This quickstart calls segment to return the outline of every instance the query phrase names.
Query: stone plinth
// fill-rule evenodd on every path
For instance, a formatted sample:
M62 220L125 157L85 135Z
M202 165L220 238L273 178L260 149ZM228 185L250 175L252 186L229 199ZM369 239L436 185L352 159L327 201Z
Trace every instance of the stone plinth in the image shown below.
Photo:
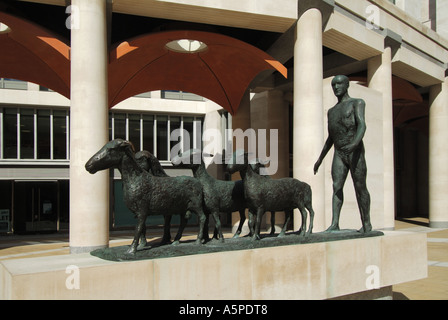
M243 250L148 260L117 262L103 260L88 254L9 260L2 261L0 265L0 299L186 299L255 300L327 299L356 294L362 296L376 288L389 288L394 285L427 277L427 257L426 234L389 231L383 236L358 239Z

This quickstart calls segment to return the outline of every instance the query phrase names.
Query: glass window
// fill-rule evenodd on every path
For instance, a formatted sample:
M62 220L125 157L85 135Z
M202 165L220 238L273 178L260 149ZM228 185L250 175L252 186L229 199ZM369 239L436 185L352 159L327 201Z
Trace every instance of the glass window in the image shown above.
M184 150L186 150L193 149L194 145L194 139L195 137L193 133L193 128L194 128L193 124L194 118L192 117L185 117L184 116L183 121L184 131L185 129L188 133L188 137L184 137Z
M184 100L199 101L203 101L204 99L203 97L192 93L182 91L170 90L163 90L161 94L162 98L165 99Z
M157 157L159 160L168 160L168 117L166 116L158 116L156 117L157 123Z
M154 117L151 115L143 115L143 150L146 150L152 153L154 153Z
M177 116L170 116L170 131L172 135L174 131L177 130L181 129L181 117ZM174 147L174 145L178 144L181 138L180 137L177 139L173 141L171 141L171 134L169 138L170 140L170 149ZM177 136L180 134L182 134L182 132L177 132Z
M67 159L67 120L66 118L67 114L65 110L64 111L55 110L53 113L53 159Z
M140 139L141 140L140 135L141 131L140 124L140 118L141 118L140 114L129 114L128 116L129 130L129 140L134 146L137 152L141 149Z
M50 110L38 110L37 113L37 159L50 159L51 141L50 132Z
M121 139L126 139L126 114L120 113L114 113L114 139L120 138Z
M180 129L181 127L181 117L177 116L170 116L170 131L172 132L177 129Z
M27 90L28 86L28 83L25 81L18 80L14 79L2 78L2 83L1 88L8 89L14 89L23 90Z
M21 109L20 112L20 159L34 159L34 109Z
M17 136L17 108L4 108L3 115L3 137L4 151L3 149L5 159L17 159L17 147L18 143Z

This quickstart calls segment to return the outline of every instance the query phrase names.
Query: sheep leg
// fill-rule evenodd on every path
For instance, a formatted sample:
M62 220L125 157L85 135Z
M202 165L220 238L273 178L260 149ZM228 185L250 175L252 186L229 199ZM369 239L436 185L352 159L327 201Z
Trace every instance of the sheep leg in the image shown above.
M171 240L170 226L172 217L171 215L165 215L164 218L164 232L163 237L161 243L161 245L169 244Z
M249 220L248 224L249 228L249 236L252 237L254 235L255 231L255 223L254 214L253 214L250 209L248 212Z
M270 220L271 224L271 228L270 235L274 235L275 233L275 211L271 211L271 218Z
M299 236L301 236L305 237L306 233L306 228L307 212L302 204L299 208L299 209L301 213L302 221L301 227L299 232Z
M260 240L260 232L261 220L262 216L264 213L264 209L258 208L257 211L256 216L255 229L252 238L253 241L258 240Z
M177 233L173 243L171 244L174 245L178 245L180 242L181 236L182 238L183 232L184 230L188 220L185 215L181 215L181 222Z
M242 231L242 228L246 219L245 213L245 209L241 209L240 211L239 209L240 216L240 220L239 225L236 232L235 233L233 237L234 238L238 238L240 235Z
M200 227L199 226L198 236L196 242L196 244L201 245L203 242L204 224L205 226L206 217L202 209L202 208L196 211L197 214L199 219L199 223Z
M216 226L215 225L213 236L214 239L219 239L219 232Z
M209 222L210 214L207 212L205 215L205 220L203 234L203 242L207 242L210 241L209 232ZM216 227L215 228L216 230Z
M142 212L144 213L137 214L138 220L135 231L133 241L130 247L127 252L129 254L134 254L136 253L140 238L146 227L145 224L147 215L146 212Z
M217 230L220 242L224 242L224 237L222 231L221 223L220 218L220 214L218 211L214 211L212 214L215 221L215 230Z
M143 224L142 232L140 236L139 243L137 249L138 250L140 250L146 247L147 246L146 231L146 220L144 226Z
M287 228L291 219L292 215L293 215L293 211L291 210L287 211L285 211L285 222L283 226L282 230L278 236L279 237L284 237L286 234Z
M309 211L310 217L310 223L309 228L307 234L308 235L310 235L312 233L313 225L314 215L314 211L311 204L311 200L310 203L308 203L305 205L308 211Z

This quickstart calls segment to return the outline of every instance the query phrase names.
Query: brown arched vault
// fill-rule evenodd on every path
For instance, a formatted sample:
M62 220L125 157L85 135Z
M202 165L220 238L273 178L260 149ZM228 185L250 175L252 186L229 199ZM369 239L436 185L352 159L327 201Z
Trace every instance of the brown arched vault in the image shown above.
M129 41L123 42L112 50L110 56L109 81L109 103L111 107L130 97L143 92L163 89L188 91L205 97L217 103L227 110L232 113L236 112L244 93L252 80L262 71L268 69L277 70L286 77L286 68L263 51L242 41L220 34L198 31L171 31L145 35ZM203 45L196 51L185 51L174 49L177 40L194 41L198 46ZM170 49L169 43L175 43Z
M109 107L137 94L155 90L180 90L194 93L212 100L230 112L235 113L246 90L254 78L262 71L269 69L278 71L287 78L287 70L283 65L261 50L243 41L218 33L199 31L188 31L182 30L151 33L122 42L110 50L109 59ZM6 31L0 34L0 76L33 82L51 89L68 98L70 97L70 50L69 41L28 20L0 11L0 22L10 28ZM171 42L175 43L179 40L193 40L204 45L197 51L183 51L166 45Z
M0 76L3 77L33 82L51 89L59 93L68 98L70 95L70 48L68 42L49 31L31 22L0 11L0 22L9 28L7 31L0 34Z

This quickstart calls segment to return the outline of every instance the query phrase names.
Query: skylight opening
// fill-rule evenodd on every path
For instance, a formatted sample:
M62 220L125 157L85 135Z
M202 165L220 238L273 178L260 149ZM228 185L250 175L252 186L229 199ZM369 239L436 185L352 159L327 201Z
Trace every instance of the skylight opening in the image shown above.
M172 51L182 53L196 53L205 51L209 47L204 43L202 42L197 40L185 39L178 39L180 40L175 40L168 43L166 45L167 48Z
M0 34L2 34L9 33L11 30L8 25L5 24L0 22Z

